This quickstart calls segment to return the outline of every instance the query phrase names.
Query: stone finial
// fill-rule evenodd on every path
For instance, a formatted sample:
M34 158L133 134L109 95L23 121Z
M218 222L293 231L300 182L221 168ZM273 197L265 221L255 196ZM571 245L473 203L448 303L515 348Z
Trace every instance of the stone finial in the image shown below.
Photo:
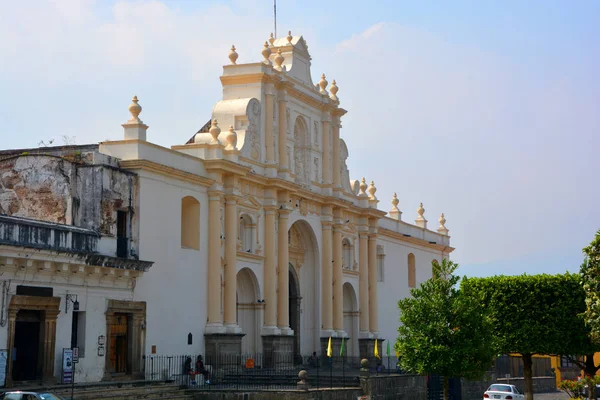
M332 85L331 85L329 90L330 92L330 98L335 101L339 101L339 99L336 95L339 89L337 85L335 80L333 80Z
M326 88L328 83L328 82L325 77L325 74L323 73L319 82L320 92L322 94L327 94Z
M364 177L363 177L361 181L360 186L359 185L360 191L359 196L367 196L367 195L366 191L368 186Z
M377 200L375 194L377 190L375 186L374 185L374 181L371 181L371 182L368 188L369 195L369 199L372 200Z
M270 36L268 42L269 40L270 46L274 46L275 38L273 33L270 33Z
M286 38L288 42L288 44L290 44L291 46L293 37L291 34L291 31L288 31L288 34Z
M228 132L226 136L227 145L225 149L226 150L235 150L235 143L237 138L237 134L234 130L233 126L230 126Z
M139 116L142 110L142 106L138 104L138 100L137 96L134 96L131 103L128 108L128 109L132 116L126 123L122 124L124 131L124 140L146 140L146 133L148 126L143 123Z
M133 96L132 103L129 105L128 109L132 116L132 118L128 121L132 122L141 123L143 122L139 119L139 114L141 113L142 109L141 105L138 104L138 100L137 96Z
M220 143L218 139L219 134L221 133L221 129L218 126L218 121L214 118L211 123L211 127L209 131L210 135L211 133L212 139L211 144L218 144Z
M239 56L234 45L232 45L231 49L228 56L231 62L231 64L235 65L237 60Z
M272 64L271 63L269 59L270 56L272 52L267 42L265 40L264 45L262 52L261 52L264 58L263 62L268 65Z
M282 65L284 58L282 54L281 49L278 49L277 54L274 59L276 65L275 68L276 70L281 71L283 70Z
M444 215L443 212L440 216L439 221L440 225L437 230L438 232L439 233L443 235L448 235L449 230L445 227L446 220Z
M297 383L297 389L300 390L308 391L309 389L309 385L307 381L308 379L308 371L304 370L301 370L298 374L299 379L300 379Z
M393 194L393 199L391 200L392 206L393 204L392 210L398 210L399 199L398 198L396 193Z
M416 220L415 221L417 226L427 229L427 221L424 216L425 209L423 207L423 203L420 203L420 204L417 210L418 216Z
M389 213L391 218L398 220L401 220L401 216L402 212L398 209L399 200L396 193L395 192L391 201L392 205L393 205L392 209Z

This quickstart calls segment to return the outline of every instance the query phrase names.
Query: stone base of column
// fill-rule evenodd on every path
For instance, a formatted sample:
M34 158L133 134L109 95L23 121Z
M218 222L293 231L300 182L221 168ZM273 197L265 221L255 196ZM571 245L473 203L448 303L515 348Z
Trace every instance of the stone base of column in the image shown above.
M241 347L242 339L245 334L204 334L205 342L205 365L211 365L215 371L218 370L222 371L225 370L238 368L242 361L241 358Z
M278 327L274 326L263 326L261 329L261 336L277 336L281 335L281 331Z
M291 180L291 170L289 169L279 169L278 172L278 177L285 180Z
M274 178L272 177L277 177L277 165L275 164L271 164L266 167L264 171L266 176L269 177Z
M359 340L362 339L374 339L374 336L368 331L362 331L360 332L359 333Z
M340 356L339 357L342 338L340 337L331 337L332 346L332 350L333 368L342 367L342 360ZM320 341L321 347L320 359L322 360L320 364L328 368L330 361L327 355L327 350L329 341L329 337L321 337ZM344 338L346 351L348 344L347 342L349 338Z
M263 351L263 368L272 368L281 366L288 367L294 365L294 337L286 335L262 335Z
M376 358L374 354L375 342L376 339L374 338L367 339L359 338L359 350L360 358L369 360L369 366L372 368L376 367L381 361L381 359ZM379 352L379 355L382 359L384 355L382 346L384 339L379 338L377 339L378 343L377 344Z
M205 327L205 335L220 334L225 334L226 330L225 326L221 323L208 323Z

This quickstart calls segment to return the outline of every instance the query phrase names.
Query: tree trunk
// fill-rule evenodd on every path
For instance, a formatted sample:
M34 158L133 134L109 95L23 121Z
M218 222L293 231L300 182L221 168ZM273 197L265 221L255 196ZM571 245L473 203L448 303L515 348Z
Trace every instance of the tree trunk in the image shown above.
M594 354L589 354L585 356L585 367L584 371L585 377L593 377L597 374L598 368L594 362ZM592 383L588 388L588 398L596 400L596 386Z
M444 400L448 400L449 398L449 378L446 376L444 376L443 381L443 396Z
M532 365L532 354L523 354L522 356L524 367L523 371L524 377L524 384L525 400L534 400L533 394Z

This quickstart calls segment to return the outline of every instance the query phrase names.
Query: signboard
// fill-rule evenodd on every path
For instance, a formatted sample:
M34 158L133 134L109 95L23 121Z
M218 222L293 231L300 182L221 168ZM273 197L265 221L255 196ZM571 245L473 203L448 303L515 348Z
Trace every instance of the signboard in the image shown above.
M105 347L103 346L99 346L97 352L98 356L104 356L105 354Z
M100 346L104 346L105 344L105 337L104 335L100 335L98 338L98 345Z
M78 347L75 347L71 350L73 350L73 363L78 363L79 354Z
M63 368L62 375L62 384L69 383L73 382L73 349L63 349L63 360L62 364Z
M0 386L3 387L6 385L6 375L8 352L7 350L0 350Z

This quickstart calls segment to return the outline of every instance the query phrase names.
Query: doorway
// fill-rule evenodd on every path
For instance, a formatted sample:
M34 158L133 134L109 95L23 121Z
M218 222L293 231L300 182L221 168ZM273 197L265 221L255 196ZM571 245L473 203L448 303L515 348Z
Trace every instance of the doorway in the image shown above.
M41 348L41 322L42 318L41 311L33 310L19 310L16 317L15 327L14 346L12 356L13 361L12 376L13 381L31 381L41 378L41 367L43 364Z
M129 319L128 314L117 313L114 318L114 322L110 328L110 341L109 345L110 365L109 363L110 372L114 374L128 374L128 347Z
M302 363L302 358L300 350L300 307L301 299L299 292L299 284L298 279L292 264L290 264L289 277L289 319L290 327L293 331L293 345L294 363L297 364Z

